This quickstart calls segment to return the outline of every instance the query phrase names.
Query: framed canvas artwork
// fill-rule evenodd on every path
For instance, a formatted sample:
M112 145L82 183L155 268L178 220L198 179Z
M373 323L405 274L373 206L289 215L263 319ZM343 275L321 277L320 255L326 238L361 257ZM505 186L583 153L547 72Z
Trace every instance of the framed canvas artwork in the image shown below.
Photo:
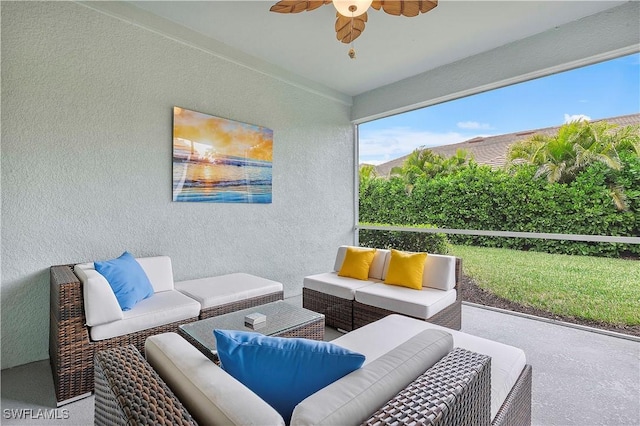
M267 128L226 119L174 106L173 117L173 200L179 202L252 203L272 203L272 169L273 131Z

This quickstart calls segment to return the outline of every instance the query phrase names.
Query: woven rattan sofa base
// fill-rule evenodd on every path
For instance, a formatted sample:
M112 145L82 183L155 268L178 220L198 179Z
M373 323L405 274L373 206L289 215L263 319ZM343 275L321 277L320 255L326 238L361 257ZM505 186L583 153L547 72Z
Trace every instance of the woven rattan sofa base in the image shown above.
M532 366L527 364L491 422L490 423L490 390L484 392L480 398L470 398L471 392L464 395L459 392L465 386L476 386L480 389L485 389L484 382L488 380L490 388L490 375L486 377L487 371L479 372L478 380L472 380L466 385L465 375L474 374L474 356L489 357L457 348L440 361L401 392L384 407L374 414L365 424L372 425L454 425L531 426L532 420L531 416L532 398ZM443 382L447 387L448 398L461 399L453 403L460 409L452 410L449 402L438 405L432 402L434 393L442 392ZM453 365L451 361L455 357L466 360L465 368ZM436 389L432 388L433 384L437 384Z
M198 425L164 382L150 366L135 347L131 345L126 347L114 348L96 353L95 360L95 394L96 398L94 424L102 426L169 424L173 425ZM143 370L145 374L135 374Z
M307 288L303 288L303 307L305 308L325 315L325 325L347 331L353 330L353 300L348 300Z
M196 321L197 317L191 318L117 337L93 342L89 335L89 328L86 324L82 286L70 264L50 267L50 325L49 354L53 377L57 403L62 405L94 391L94 356L96 352L110 348L128 345L133 345L140 350L143 349L146 338L152 335L168 332L177 332L180 325Z
M490 357L462 349L456 348L438 362L370 418L363 424L372 425L395 424L434 425L490 425ZM140 416L130 411L145 410L142 419L155 419L155 424L171 424L172 419L163 419L165 411L161 403L155 404L137 403L138 400L150 401L150 394L159 401L165 401L167 397L174 404L173 395L166 396L168 389L160 385L138 388L137 384L146 382L155 372L149 364L136 359L134 365L129 366L130 351L136 350L130 347L111 349L106 357L98 355L100 366L95 373L109 378L113 377L117 380L120 375L127 375L132 383L137 385L123 390L118 397L114 398L108 393L96 390L95 408L97 422L98 414L111 419L125 418L130 419ZM143 424L134 420L129 424ZM96 378L97 385L103 379ZM109 362L102 362L104 357Z
M492 426L526 426L531 425L532 417L531 418L532 400L532 369L531 365L525 365L525 367L493 420Z
M456 348L398 394L363 424L370 425L411 425L415 424L426 425L490 425L490 380L490 357L458 348Z
M229 313L273 302L284 299L284 292L282 291L272 293L222 305L204 309L200 313L200 319L204 319Z
M388 310L368 305L355 301L353 305L354 328L358 328L392 314L398 314L398 312ZM461 330L461 298L459 297L454 303L426 320L422 318L415 318L422 320L438 325L457 330Z

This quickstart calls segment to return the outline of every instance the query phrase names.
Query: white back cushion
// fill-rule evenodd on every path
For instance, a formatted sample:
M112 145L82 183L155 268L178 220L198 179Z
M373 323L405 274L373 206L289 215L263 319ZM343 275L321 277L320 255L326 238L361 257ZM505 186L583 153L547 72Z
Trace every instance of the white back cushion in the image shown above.
M368 276L371 278L381 280L383 279L383 273L385 265L390 252L389 250L381 249L377 249L374 258L370 267ZM338 249L334 266L334 271L339 272L345 259L346 251L349 246L340 246ZM367 248L365 247L358 247L361 248Z
M338 249L334 266L334 270L335 272L339 272L343 263L345 258L346 252L348 246L339 246Z
M136 258L136 259L145 272L154 289L154 292L168 291L174 289L174 284L171 260L169 256L156 256L152 257L146 257Z
M428 254L425 263L425 267L423 275L423 287L428 287L447 291L455 288L456 257L452 256L433 254Z
M77 264L74 268L75 273L83 284L83 290L84 306L87 325L92 326L103 324L114 321L119 320L123 318L123 312L120 307L113 291L106 279L94 269L94 265L92 261L91 263Z
M447 291L455 288L456 279L455 274L456 258L453 256L434 254L429 253L425 261L425 265L423 273L423 278L422 287L428 287ZM389 254L386 258L383 269L382 280L386 278L390 263L391 255Z
M427 330L407 340L380 357L314 393L298 404L294 410L291 421L291 426L314 425L342 425L362 423L416 378L430 368L453 348L453 339L451 335L439 330Z
M383 278L384 267L387 259L390 255L390 251L383 249L377 249L372 263L370 267L369 273L369 277L375 279L382 280Z
M145 342L145 353L147 361L169 386L189 411L197 422L202 425L263 425L284 426L284 420L275 410L254 393L207 358L192 345L175 333L165 333L148 337Z

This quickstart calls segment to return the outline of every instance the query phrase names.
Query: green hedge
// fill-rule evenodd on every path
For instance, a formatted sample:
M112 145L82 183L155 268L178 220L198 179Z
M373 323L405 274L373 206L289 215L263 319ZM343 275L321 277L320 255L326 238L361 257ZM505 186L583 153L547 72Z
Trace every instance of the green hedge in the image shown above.
M450 244L446 234L440 233L428 233L397 231L385 231L381 230L359 229L359 246L370 247L385 249L392 249L419 252L424 252L440 254L447 254L450 248ZM434 228L430 225L414 225L411 227L420 228ZM363 224L363 225L396 226L387 224Z
M443 228L511 231L593 235L640 236L640 158L632 155L621 155L624 165L621 171L610 170L599 164L592 165L569 184L551 183L534 177L535 168L526 166L519 167L513 174L473 164L449 176L417 180L410 188L400 178L382 179L378 178L362 179L360 187L360 221L370 223L389 223L410 226L417 224L431 224ZM449 235L452 244L466 244L570 254L619 257L640 255L640 245L568 241L459 235ZM610 182L623 186L629 208L625 211L618 211L611 200Z

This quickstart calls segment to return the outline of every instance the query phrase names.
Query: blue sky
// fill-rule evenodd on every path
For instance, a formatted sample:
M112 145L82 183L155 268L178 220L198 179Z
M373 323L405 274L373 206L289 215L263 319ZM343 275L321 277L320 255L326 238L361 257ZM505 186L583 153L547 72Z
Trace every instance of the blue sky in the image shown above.
M379 164L408 154L420 146L428 147L461 142L477 136L489 136L560 125L580 116L595 120L640 112L640 54L633 54L612 60L448 102L359 125L359 163Z

